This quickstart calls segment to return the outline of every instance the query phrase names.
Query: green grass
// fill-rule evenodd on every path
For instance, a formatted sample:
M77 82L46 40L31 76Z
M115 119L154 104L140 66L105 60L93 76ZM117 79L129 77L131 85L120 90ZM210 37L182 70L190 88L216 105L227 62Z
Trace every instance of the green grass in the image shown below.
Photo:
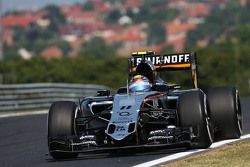
M246 167L250 166L250 139L230 144L212 151L207 152L196 155L177 161L168 164L162 165L160 166L163 167Z

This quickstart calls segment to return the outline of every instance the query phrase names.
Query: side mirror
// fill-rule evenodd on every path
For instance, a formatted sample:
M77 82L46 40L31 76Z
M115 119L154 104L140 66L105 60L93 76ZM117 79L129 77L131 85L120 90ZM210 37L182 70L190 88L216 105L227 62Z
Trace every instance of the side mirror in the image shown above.
M153 90L161 92L165 92L169 90L168 85L164 84L157 84L153 86L152 89Z

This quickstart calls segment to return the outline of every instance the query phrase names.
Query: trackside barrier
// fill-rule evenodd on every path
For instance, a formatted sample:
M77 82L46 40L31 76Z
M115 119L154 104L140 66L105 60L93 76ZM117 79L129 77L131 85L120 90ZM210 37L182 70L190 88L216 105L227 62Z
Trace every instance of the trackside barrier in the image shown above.
M92 96L96 94L98 90L110 89L106 87L98 85L90 85L76 84L54 83L38 83L36 84L3 84L5 85L0 84L0 111L11 111L20 110L35 109L48 108L53 102L63 100L68 100L77 102L81 98L85 96Z

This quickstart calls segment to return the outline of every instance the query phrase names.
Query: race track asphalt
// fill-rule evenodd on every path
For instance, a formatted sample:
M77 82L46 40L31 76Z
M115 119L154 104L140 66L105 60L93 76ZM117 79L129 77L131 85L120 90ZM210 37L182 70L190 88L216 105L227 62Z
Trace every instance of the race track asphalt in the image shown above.
M67 167L71 166L76 167L104 167L108 166L117 167L126 167L135 165L152 160L164 157L171 154L181 151L177 149L171 150L163 150L156 152L139 153L135 154L135 153L108 155L109 154L93 155L81 155L76 159L64 161L54 161L50 156L46 155L48 152L47 148L46 131L46 114L41 115L36 115L2 118L0 120L0 167L29 167L33 166L50 167L58 166L63 167ZM244 134L250 133L250 98L242 99L243 123L243 130Z

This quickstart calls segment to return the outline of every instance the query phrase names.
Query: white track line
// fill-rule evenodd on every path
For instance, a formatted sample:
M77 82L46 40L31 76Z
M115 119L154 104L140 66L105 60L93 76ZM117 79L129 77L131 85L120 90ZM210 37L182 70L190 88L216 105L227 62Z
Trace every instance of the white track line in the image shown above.
M0 115L0 118L14 117L21 116L33 115L44 114L48 113L48 110L43 110L39 111L35 111L29 112L31 111L21 112L17 112L13 113L13 112L8 114L4 114Z
M250 134L246 135L240 137L242 138L238 139L226 140L217 142L212 144L209 149L202 149L189 150L182 152L174 154L158 159L147 162L133 166L136 167L149 167L157 165L164 163L166 163L175 160L183 158L197 153L208 151L210 148L212 151L212 149L224 146L224 145L237 141L245 139L250 138Z

